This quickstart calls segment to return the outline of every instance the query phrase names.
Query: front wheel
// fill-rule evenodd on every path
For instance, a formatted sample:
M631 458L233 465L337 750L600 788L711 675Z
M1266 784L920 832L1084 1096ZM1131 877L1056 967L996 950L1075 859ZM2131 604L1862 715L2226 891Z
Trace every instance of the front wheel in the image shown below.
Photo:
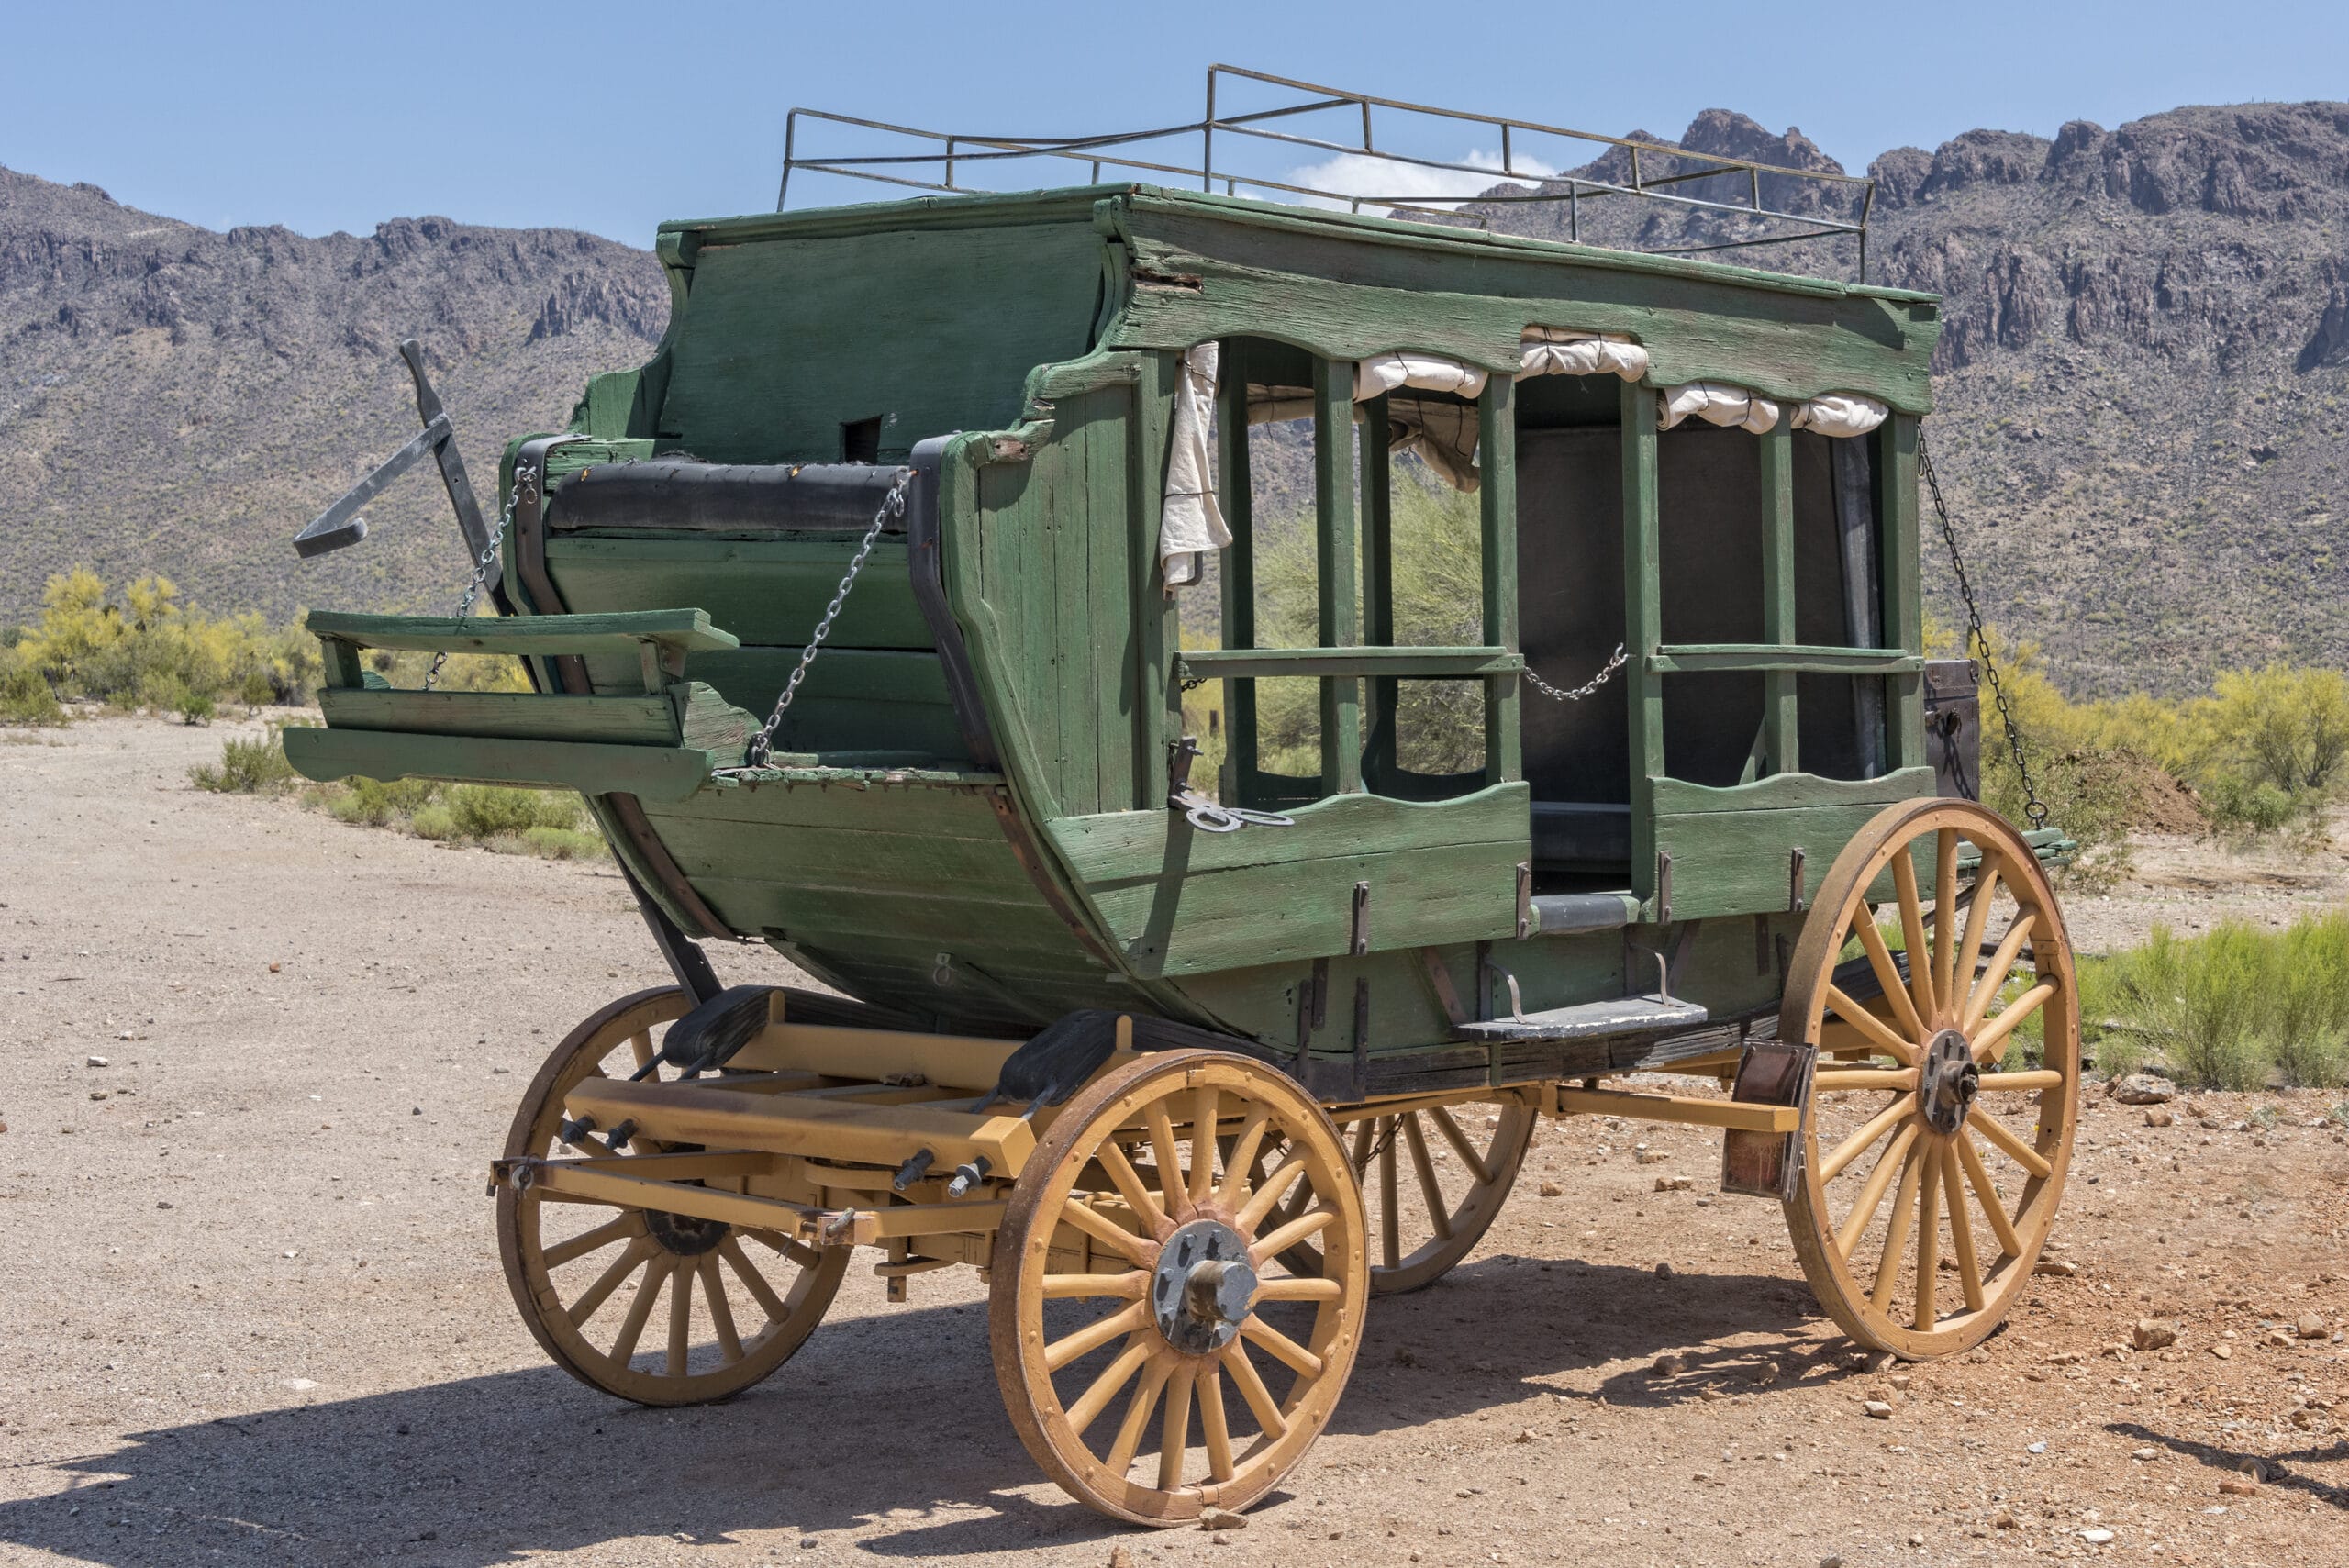
M1862 1345L1916 1360L1948 1355L1981 1342L2020 1301L2054 1221L2074 1142L2079 1092L2078 1000L2071 951L2053 891L2030 845L1998 814L1968 801L1921 800L1887 807L1850 842L1830 869L1795 951L1780 1021L1781 1039L1809 1041L1822 1050L1802 1129L1801 1170L1785 1207L1797 1251L1821 1307Z

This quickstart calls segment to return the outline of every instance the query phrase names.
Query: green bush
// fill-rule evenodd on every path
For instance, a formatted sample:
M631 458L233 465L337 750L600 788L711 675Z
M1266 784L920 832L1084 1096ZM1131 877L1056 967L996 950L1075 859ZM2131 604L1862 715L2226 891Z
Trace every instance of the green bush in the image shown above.
M2193 1087L2254 1089L2276 1078L2292 1084L2338 1086L2349 1081L2349 912L2334 912L2276 933L2237 921L2221 925L2203 936L2181 939L2166 927L2155 926L2145 945L2107 957L2084 959L2079 967L2084 1030L2101 1068L2117 1073L2155 1064Z
M0 651L0 725L40 727L61 726L67 717L51 685L39 672L8 653Z
M284 755L281 735L284 725L272 724L264 736L250 740L232 738L224 742L222 762L217 766L199 765L190 770L190 779L199 788L217 793L278 793L294 786L298 777Z
M457 785L449 793L448 805L458 837L484 840L505 835L523 833L534 828L573 829L581 815L577 796L528 789L482 785Z
M388 826L396 818L408 818L420 808L431 804L441 793L443 786L432 781L406 779L385 782L364 778L352 778L336 793L325 796L328 812L339 820L356 825Z

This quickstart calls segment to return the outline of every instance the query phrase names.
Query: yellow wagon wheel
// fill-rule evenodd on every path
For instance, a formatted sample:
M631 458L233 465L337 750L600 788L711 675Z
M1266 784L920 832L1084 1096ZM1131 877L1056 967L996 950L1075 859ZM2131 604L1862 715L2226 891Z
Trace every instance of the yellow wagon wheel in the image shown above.
M2053 891L2030 846L2001 817L1972 802L1923 799L1885 808L1852 840L1830 869L1795 951L1781 1018L1781 1035L1822 1046L1805 1124L1799 1184L1785 1207L1808 1280L1826 1311L1862 1345L1914 1359L1948 1355L1982 1341L2021 1298L2054 1218L2074 1141L2079 1086L2078 1002L2071 952ZM1835 977L1860 965L1854 947L1882 995L1857 999ZM1893 923L1909 962L1904 978L1880 920Z
M1367 1293L1363 1203L1341 1140L1321 1109L1281 1073L1220 1051L1182 1051L1151 1055L1103 1076L1064 1106L1021 1172L993 1247L989 1331L998 1382L1016 1430L1044 1472L1082 1502L1128 1522L1171 1527L1212 1507L1238 1510L1261 1496L1294 1467L1327 1421L1354 1362ZM1278 1256L1306 1239L1318 1240L1328 1263L1310 1277L1279 1272ZM1287 1147L1269 1173L1259 1175L1258 1149L1282 1139ZM1274 1211L1297 1188L1309 1195L1295 1218L1280 1222Z
M507 1277L526 1325L554 1362L594 1387L646 1405L685 1405L724 1398L757 1383L786 1361L823 1317L847 1268L848 1249L813 1249L780 1236L675 1215L508 1186L498 1192L498 1237ZM690 1008L683 991L664 987L621 997L587 1018L554 1049L525 1094L507 1140L506 1157L570 1157L592 1151L562 1141L564 1095L587 1076L628 1076L655 1053L656 1033ZM627 1147L631 1156L659 1153L662 1146L639 1139Z
M1506 1101L1491 1106L1473 1103L1387 1114L1371 1106L1331 1112L1350 1150L1350 1163L1363 1187L1371 1247L1370 1288L1374 1296L1411 1292L1433 1283L1462 1261L1488 1230L1514 1185L1538 1120L1533 1108L1520 1102ZM1297 1273L1318 1273L1321 1268L1318 1245L1307 1240L1283 1253L1283 1262ZM1281 1209L1282 1219L1295 1218L1300 1199L1293 1196Z

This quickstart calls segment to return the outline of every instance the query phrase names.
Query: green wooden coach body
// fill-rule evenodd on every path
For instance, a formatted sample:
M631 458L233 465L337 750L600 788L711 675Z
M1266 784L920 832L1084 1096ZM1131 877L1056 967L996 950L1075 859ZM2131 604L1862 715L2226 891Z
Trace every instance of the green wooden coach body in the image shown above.
M1023 1034L1076 1006L1115 1006L1211 1027L1289 1063L1324 1096L1601 1073L1648 1048L1488 1028L1497 1018L1668 990L1720 1021L1774 1011L1804 904L1842 844L1887 803L1929 794L1915 459L1939 317L1931 295L1121 183L1007 196L966 195L663 226L657 244L674 301L666 339L643 368L595 379L563 437L508 448L507 591L564 637L496 643L529 655L539 689L463 724L384 706L348 660L325 733L297 741L305 771L514 779L584 787L621 859L688 934L762 939L852 995L957 1029ZM1472 647L1394 647L1386 422L1352 410L1353 363L1399 350L1491 373L1461 416L1478 435L1482 631ZM596 473L675 457L714 465L873 464L916 470L905 526L883 532L760 771L710 778L770 709L855 551L863 525L741 529L585 505ZM1295 389L1311 409L1320 647L1254 650L1248 387ZM1220 345L1219 486L1236 538L1219 576L1224 648L1186 651L1156 550L1184 352ZM1223 681L1229 734L1220 799L1286 813L1293 824L1203 833L1167 803L1185 681ZM1889 417L1861 437L1659 425L1657 389L1709 381L1794 405L1836 394L1874 400ZM1483 767L1437 777L1399 764L1391 722L1399 682L1442 679L1482 686ZM1319 682L1319 776L1271 773L1254 745L1254 682ZM1528 328L1615 334L1646 350L1644 374L1513 378ZM1622 643L1628 662L1587 700L1551 704L1520 673L1577 683ZM704 612L661 641L647 612Z

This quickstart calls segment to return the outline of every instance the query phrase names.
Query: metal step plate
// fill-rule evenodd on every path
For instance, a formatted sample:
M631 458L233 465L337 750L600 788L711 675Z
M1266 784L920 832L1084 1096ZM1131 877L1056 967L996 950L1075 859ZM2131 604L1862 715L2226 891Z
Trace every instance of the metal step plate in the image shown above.
M1615 1000L1588 1003L1525 1015L1523 1018L1495 1019L1457 1025L1454 1033L1466 1039L1491 1042L1597 1039L1620 1035L1653 1034L1693 1029L1709 1021L1709 1011L1699 1004L1653 995L1640 995Z

